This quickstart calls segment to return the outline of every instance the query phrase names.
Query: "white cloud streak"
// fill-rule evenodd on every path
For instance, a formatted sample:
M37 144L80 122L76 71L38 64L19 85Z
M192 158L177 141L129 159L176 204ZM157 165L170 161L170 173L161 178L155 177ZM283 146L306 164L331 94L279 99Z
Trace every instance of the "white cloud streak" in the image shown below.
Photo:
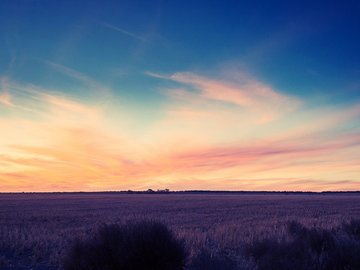
M147 39L139 35L132 32L128 31L124 29L113 25L105 22L101 22L101 26L102 25L107 28L114 30L122 34L135 39L145 42L146 40Z

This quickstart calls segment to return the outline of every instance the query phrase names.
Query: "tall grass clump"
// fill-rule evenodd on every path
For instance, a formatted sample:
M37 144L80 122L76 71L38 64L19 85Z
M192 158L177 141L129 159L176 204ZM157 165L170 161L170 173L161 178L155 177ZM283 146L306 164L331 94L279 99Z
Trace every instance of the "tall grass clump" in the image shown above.
M255 242L248 247L247 254L257 265L259 270L285 270L289 269L296 270L354 270L360 269L360 246L359 229L360 221L352 221L349 223L344 223L341 228L329 230L314 228L309 229L297 222L292 221L288 225L288 236L281 239L270 238Z
M342 228L349 236L353 237L358 240L360 241L360 220L356 220L352 219L349 223L344 223Z
M193 258L189 265L187 269L190 270L223 270L238 270L238 268L236 262L227 256L219 254L210 253L210 252L206 250L202 250L197 256Z
M103 225L93 237L85 241L76 240L65 259L64 266L64 270L145 270L181 270L185 268L186 254L183 241L177 239L172 232L164 225L160 223L152 221L144 221L142 222L130 223L120 226L115 224L111 225Z

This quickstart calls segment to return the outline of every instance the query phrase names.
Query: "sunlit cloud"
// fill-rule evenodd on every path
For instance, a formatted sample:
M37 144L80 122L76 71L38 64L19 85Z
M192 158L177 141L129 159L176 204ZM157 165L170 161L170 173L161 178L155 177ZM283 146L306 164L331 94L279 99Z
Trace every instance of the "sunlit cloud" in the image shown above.
M170 75L163 75L146 71L147 75L157 78L171 80L187 86L187 88L170 89L167 93L175 98L184 99L194 99L201 98L224 103L230 105L238 106L243 109L248 110L253 114L257 113L259 122L269 122L284 114L295 110L300 104L300 100L276 91L269 86L250 77L242 73L238 73L237 80L233 82L208 78L187 72L181 73L177 73Z
M0 94L0 103L3 105L10 107L14 107L15 105L12 103L10 94L8 92L4 92Z
M11 95L10 95L8 87L8 83L5 77L0 80L0 105L3 105L9 107L13 107L15 106L12 101Z
M8 80L0 104L7 113L0 116L0 191L113 190L159 188L185 189L280 190L352 190L359 189L360 132L359 128L360 104L354 103L349 105L310 107L306 99L287 95L253 78L241 76L238 82L222 78L213 79L187 72L170 75L148 74L162 81L175 83L176 87L163 86L159 90L165 100L157 110L160 116L151 120L147 127L139 131L134 128L143 118L123 107L111 106L110 102L90 98L84 99L33 85L25 85ZM87 84L97 87L99 83L59 65L63 71Z
M52 185L65 182L70 186L66 189L86 189L87 185L99 179L106 179L106 177L100 177L103 173L111 175L113 170L107 170L114 163L113 159L117 158L119 154L114 150L119 148L117 140L122 136L118 133L114 139L102 121L104 116L100 108L95 106L82 103L68 97L60 96L50 92L35 90L31 90L33 101L42 109L36 118L24 118L20 112L12 114L11 119L2 117L0 121L0 127L3 132L0 147L2 154L0 159L2 163L6 163L7 170L0 169L0 190L10 190L18 188L23 189L22 183L27 179L34 184L31 189L51 190ZM98 171L102 163L105 168L102 173ZM23 91L29 90L25 85ZM120 157L117 164L121 164ZM85 186L82 181L87 182ZM78 181L83 184L78 185Z

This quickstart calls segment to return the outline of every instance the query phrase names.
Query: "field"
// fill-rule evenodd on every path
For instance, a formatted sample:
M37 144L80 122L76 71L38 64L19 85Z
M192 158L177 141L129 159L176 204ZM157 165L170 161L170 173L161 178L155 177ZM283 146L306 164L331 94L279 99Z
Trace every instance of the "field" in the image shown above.
M336 229L344 223L354 219L360 219L360 194L354 194L200 194L132 194L110 193L67 193L62 194L0 194L0 269L61 269L62 260L75 238L85 239L94 233L102 223L123 223L127 221L148 219L161 221L170 227L179 238L185 239L190 256L195 256L202 248L214 253L238 254L246 246L259 240L268 238L281 239L285 237L288 221L297 221L308 228Z

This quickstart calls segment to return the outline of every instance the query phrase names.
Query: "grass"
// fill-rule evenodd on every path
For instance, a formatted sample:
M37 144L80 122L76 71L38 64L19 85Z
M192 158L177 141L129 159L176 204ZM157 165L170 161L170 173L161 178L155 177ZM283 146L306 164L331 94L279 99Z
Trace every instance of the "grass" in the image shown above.
M345 223L340 227L329 230L318 228L307 228L301 224L293 221L288 224L288 239L284 239L269 238L252 243L248 248L246 252L248 257L255 260L258 270L285 270L289 269L300 270L323 270L360 269L360 239L354 239L352 233L354 228L357 228L360 224L360 220L353 220L349 223Z
M259 265L263 257L256 257L247 253L250 246L267 241L277 248L296 242L296 237L290 231L288 223L292 221L296 222L291 230L322 230L325 238L327 232L336 233L335 242L349 252L352 247L349 241L358 241L359 235L358 223L352 220L360 218L360 196L348 194L287 195L283 194L262 195L202 194L113 194L0 194L0 268L9 266L39 269L61 268L67 252L76 239L86 241L94 235L102 224L125 224L129 221L144 220L158 220L167 226L174 234L177 239L184 239L188 255L187 268L197 270L220 265L227 268L220 269L250 269L255 267L253 263Z

